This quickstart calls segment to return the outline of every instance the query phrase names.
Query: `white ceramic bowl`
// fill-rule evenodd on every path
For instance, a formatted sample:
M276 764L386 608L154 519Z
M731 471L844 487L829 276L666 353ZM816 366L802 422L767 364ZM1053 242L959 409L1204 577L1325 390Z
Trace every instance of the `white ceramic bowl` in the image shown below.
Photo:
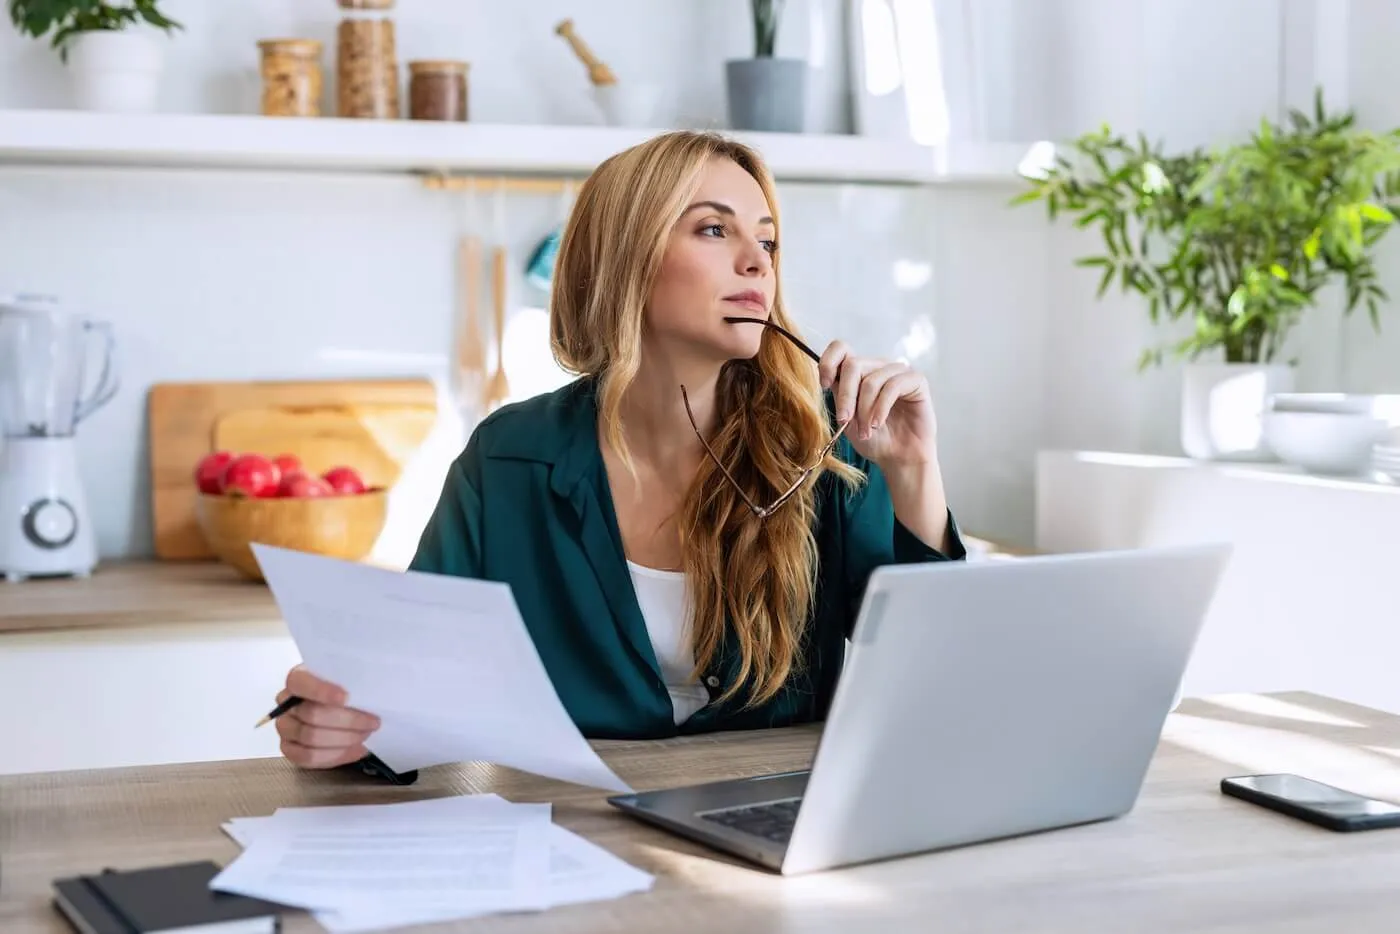
M662 100L662 89L657 85L642 83L619 83L611 85L593 86L594 98L607 124L613 126L650 128L660 124L659 113Z
M1367 415L1374 414L1376 396L1361 394L1313 392L1312 393L1274 393L1270 398L1270 408L1275 411L1286 412L1317 412L1339 414L1354 414Z
M1364 414L1317 412L1269 411L1264 414L1264 440L1281 461L1298 466L1312 473L1339 475L1355 475L1364 472L1370 465L1373 446L1387 435L1388 425L1385 420Z

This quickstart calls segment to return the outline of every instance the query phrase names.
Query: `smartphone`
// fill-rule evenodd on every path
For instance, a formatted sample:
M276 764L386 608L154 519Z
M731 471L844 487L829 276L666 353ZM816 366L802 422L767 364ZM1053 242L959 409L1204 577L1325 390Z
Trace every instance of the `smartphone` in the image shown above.
M1400 827L1400 804L1370 798L1294 774L1259 774L1224 778L1221 782L1221 791L1225 794L1331 830L1341 832Z

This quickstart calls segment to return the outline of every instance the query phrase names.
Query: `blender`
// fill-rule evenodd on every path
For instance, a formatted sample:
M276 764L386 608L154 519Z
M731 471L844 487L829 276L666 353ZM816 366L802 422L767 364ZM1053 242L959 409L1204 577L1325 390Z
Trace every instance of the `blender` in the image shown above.
M49 296L0 297L0 573L11 583L31 577L88 576L97 564L96 538L90 524L78 466L74 430L79 423L112 398L118 388L114 336L110 325L70 312ZM93 341L99 345L102 360L92 392L83 395Z

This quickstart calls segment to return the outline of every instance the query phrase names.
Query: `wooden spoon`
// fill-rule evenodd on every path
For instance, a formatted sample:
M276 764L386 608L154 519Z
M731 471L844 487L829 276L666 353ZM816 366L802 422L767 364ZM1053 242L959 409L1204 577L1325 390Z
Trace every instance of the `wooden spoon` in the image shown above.
M473 406L482 398L486 377L486 355L478 305L482 247L480 238L475 235L461 237L458 250L458 278L460 291L457 356L458 407Z
M504 367L504 335L506 310L507 266L506 248L498 243L493 252L493 269L494 325L496 340L496 365L485 392L485 405L488 412L503 403L509 398L510 390Z

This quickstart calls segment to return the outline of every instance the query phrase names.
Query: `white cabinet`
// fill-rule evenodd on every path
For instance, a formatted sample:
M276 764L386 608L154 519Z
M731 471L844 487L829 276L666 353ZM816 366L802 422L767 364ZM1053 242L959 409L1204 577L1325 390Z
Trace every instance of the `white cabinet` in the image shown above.
M300 660L294 644L281 621L252 623L197 623L9 633L0 638L0 774L140 765L279 755L278 735L271 725L254 730L254 723L271 708L288 669Z
M1187 695L1240 691L1311 690L1392 711L1400 711L1400 679L1395 676L1400 652L1400 486L1304 476L1289 468L1205 463L1176 458L1075 451L1041 451L1036 462L1036 547L1049 552L1089 551L1217 541L1229 542L1235 548L1182 687Z

